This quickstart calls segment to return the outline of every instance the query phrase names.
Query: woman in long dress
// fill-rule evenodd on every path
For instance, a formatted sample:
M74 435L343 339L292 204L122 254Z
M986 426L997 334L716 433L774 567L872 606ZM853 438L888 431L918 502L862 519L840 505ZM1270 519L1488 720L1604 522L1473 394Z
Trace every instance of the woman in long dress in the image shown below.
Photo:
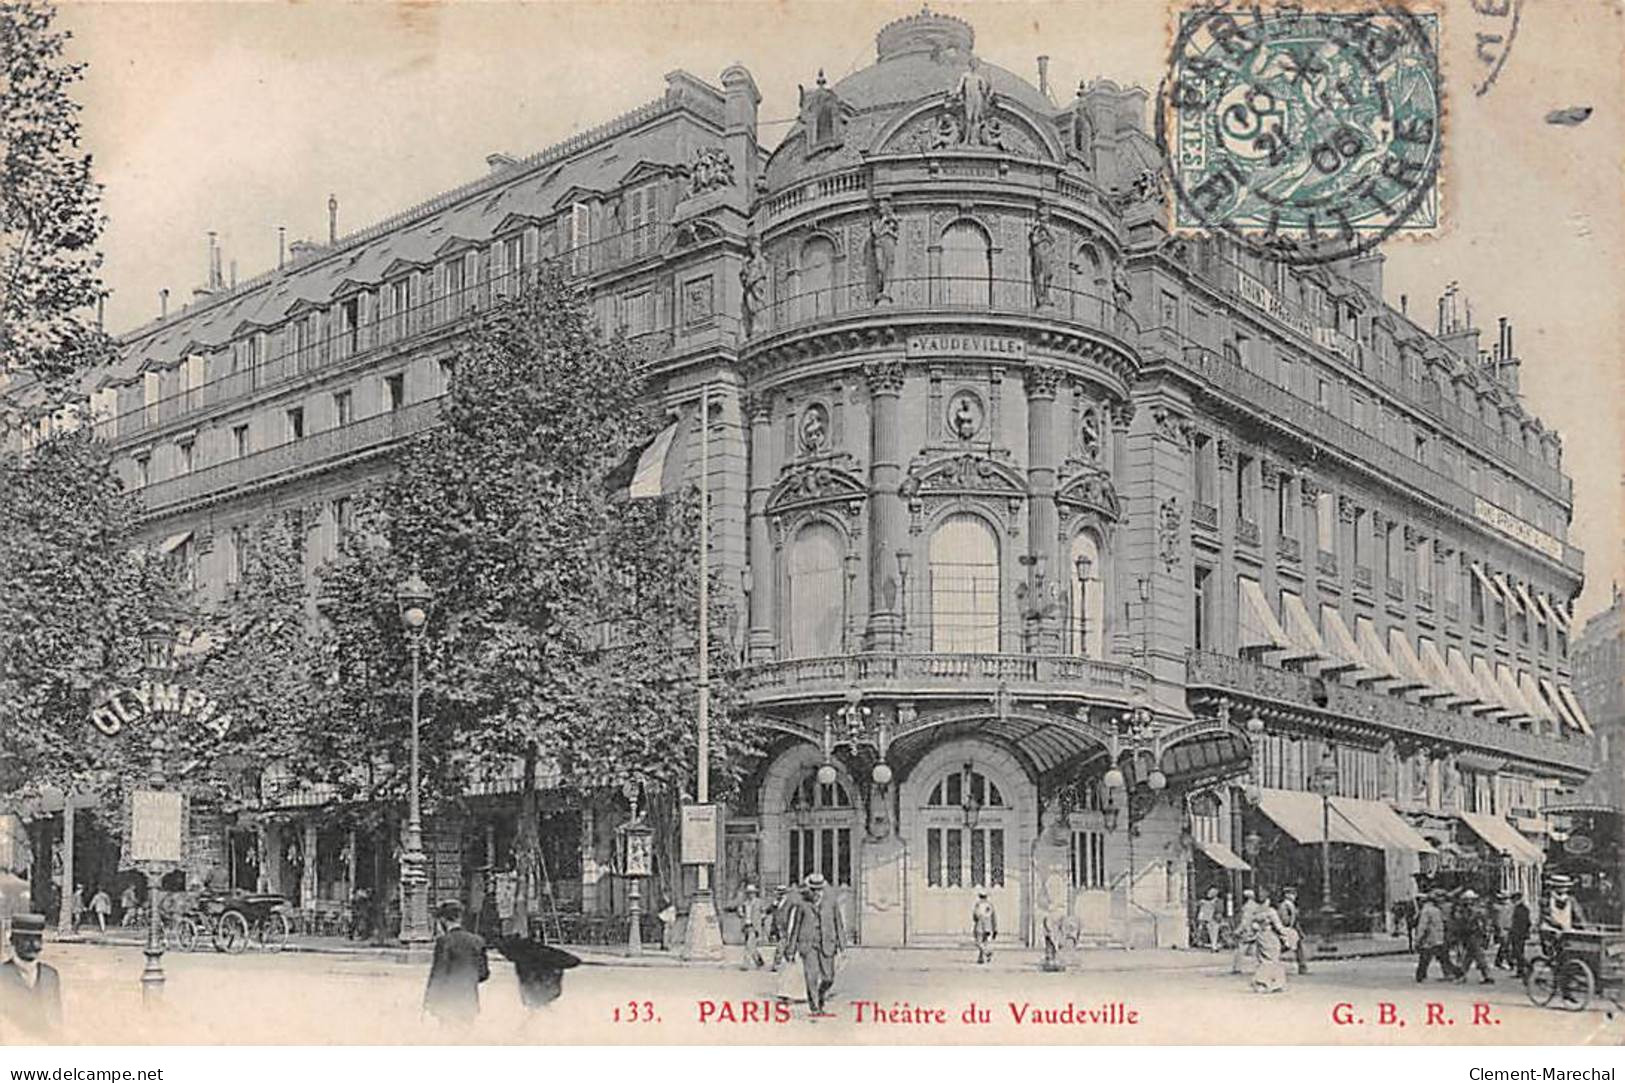
M1254 922L1259 962L1251 983L1253 991L1263 993L1283 992L1286 987L1286 972L1283 960L1283 946L1289 931L1282 922L1278 911L1271 901L1267 890L1260 888L1258 892L1258 905Z

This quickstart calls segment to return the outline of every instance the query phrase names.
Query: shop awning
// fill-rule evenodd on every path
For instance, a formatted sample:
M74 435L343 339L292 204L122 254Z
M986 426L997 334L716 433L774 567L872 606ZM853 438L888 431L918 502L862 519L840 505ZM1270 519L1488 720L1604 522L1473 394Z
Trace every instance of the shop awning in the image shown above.
M1506 716L1518 715L1520 711L1507 700L1504 690L1491 670L1487 661L1482 656L1474 655L1472 662L1472 673L1478 684L1491 699L1499 714Z
M1293 646L1265 598L1260 585L1256 580L1243 577L1239 579L1241 600L1240 627L1240 645L1241 650L1284 651L1293 651Z
M1571 688L1567 685L1559 685L1558 690L1574 719L1585 734L1590 735L1594 732L1585 712Z
M1471 699L1473 713L1483 714L1501 710L1496 701L1483 686L1470 667L1459 648L1449 647L1447 651L1448 664L1458 690Z
M1241 872L1251 871L1251 866L1223 843L1197 839L1194 843L1198 850L1223 869Z
M1534 706L1526 702L1510 667L1503 663L1497 663L1495 672L1503 700L1514 713L1529 719L1534 719L1539 717Z
M193 536L193 531L187 530L172 534L164 539L158 548L161 555L169 555L186 542Z
M1420 648L1420 659L1433 685L1444 691L1443 698L1449 707L1472 703L1472 697L1460 688L1443 657L1432 640L1422 636L1419 640Z
M1386 849L1409 851L1419 853L1434 853L1434 847L1403 819L1386 803L1345 797L1331 797L1334 816L1340 812L1359 828L1374 844Z
M1530 594L1525 584L1519 581L1515 588L1521 603L1532 620L1544 623L1547 619Z
M1543 593L1538 596L1538 602L1539 606L1549 620L1552 626L1567 631L1567 624L1553 605L1548 595Z
M1339 611L1331 605L1321 605L1322 624L1326 632L1325 640L1329 645L1338 662L1353 671L1356 679L1366 681L1377 679L1377 675L1372 673L1366 668L1360 650Z
M1416 679L1405 677L1386 650L1377 634L1374 623L1370 620L1362 617L1357 619L1358 641L1368 668L1384 678L1395 682L1394 689L1402 691L1418 687L1420 683Z
M1281 594L1282 602L1282 613L1286 632L1296 648L1296 652L1306 661L1321 661L1329 658L1330 654L1298 594L1284 590Z
M1411 646L1409 638L1400 628L1389 628L1389 656L1396 661L1403 676L1413 682L1423 703L1451 696L1447 688L1437 685Z
M1265 788L1259 791L1258 809L1297 842L1304 845L1320 844L1324 839L1323 819L1329 819L1330 842L1383 848L1383 844L1369 838L1334 805L1329 811L1329 818L1320 796L1313 793Z
M1517 680L1519 688L1524 698L1536 709L1538 716L1544 720L1556 723L1560 719L1551 706L1541 694L1534 678L1526 671L1520 670L1517 674Z
M1541 864L1545 856L1540 848L1525 838L1504 819L1496 815L1463 811L1457 814L1477 836L1499 852L1513 857L1515 861L1527 864Z
M1471 572L1486 594L1491 598L1501 597L1500 590L1484 571L1479 563L1473 562L1470 566Z
M1548 609L1555 619L1558 627L1565 632L1571 631L1571 610L1567 609L1562 601L1558 599L1553 599L1548 602Z

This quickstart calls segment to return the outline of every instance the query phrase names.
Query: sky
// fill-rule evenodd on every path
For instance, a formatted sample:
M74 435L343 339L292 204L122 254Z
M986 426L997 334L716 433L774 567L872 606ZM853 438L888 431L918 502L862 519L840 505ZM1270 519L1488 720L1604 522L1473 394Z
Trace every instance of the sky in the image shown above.
M278 225L293 239L326 240L328 195L338 197L340 233L351 232L484 173L489 153L529 154L663 94L663 74L680 67L714 83L729 63L744 63L762 90L760 140L773 147L795 113L798 84L812 85L821 67L832 82L874 60L874 34L885 22L918 11L917 4L823 0L456 2L70 2L61 20L75 35L70 55L89 64L80 95L85 142L104 186L108 329L124 331L157 316L161 288L176 306L204 279L208 231L214 230L242 279L275 266ZM1570 539L1587 553L1587 585L1577 608L1582 618L1608 604L1611 583L1625 578L1622 427L1625 255L1625 119L1625 6L1606 0L1524 0L1516 36L1495 85L1476 96L1478 35L1501 32L1464 0L1441 0L1447 97L1444 227L1435 235L1388 245L1385 293L1426 318L1445 285L1456 280L1491 344L1497 315L1513 320L1527 406L1565 437L1565 468L1575 479L1576 505ZM1066 101L1081 78L1105 77L1155 90L1167 60L1170 0L985 1L932 4L975 25L979 54L1036 82L1036 56L1049 54L1055 96ZM1545 123L1552 109L1590 104L1598 111L1579 127Z

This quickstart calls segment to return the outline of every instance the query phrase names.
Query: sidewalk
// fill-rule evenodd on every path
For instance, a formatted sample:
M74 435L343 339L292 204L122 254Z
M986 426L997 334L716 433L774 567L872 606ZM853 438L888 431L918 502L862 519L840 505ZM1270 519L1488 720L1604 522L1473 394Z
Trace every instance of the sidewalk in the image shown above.
M1195 970L1230 966L1230 953L1196 949L1159 949L1085 948L1060 954L1067 968L1099 973ZM959 970L974 963L975 947L968 942L960 947L855 947L850 950L853 961L881 969L922 971ZM677 953L648 948L640 955L631 955L624 946L560 944L588 966L738 968L741 949L727 945L723 960L693 963L683 960ZM294 936L289 939L285 952L343 956L405 963L423 961L424 950L411 951L400 945L362 943L334 937ZM1322 962L1410 954L1404 938L1368 937L1339 940L1334 953L1321 953L1311 941L1309 960ZM997 950L988 968L1000 971L1039 971L1042 954L1038 949L1017 947ZM78 943L141 947L146 938L131 929L117 929L104 936L81 932Z

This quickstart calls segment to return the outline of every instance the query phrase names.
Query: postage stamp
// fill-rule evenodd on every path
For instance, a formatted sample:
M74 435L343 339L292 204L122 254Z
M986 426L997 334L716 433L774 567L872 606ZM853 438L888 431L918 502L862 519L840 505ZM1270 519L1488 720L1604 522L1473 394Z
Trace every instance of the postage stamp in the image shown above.
M1359 11L1311 12L1299 8L1262 9L1204 8L1181 12L1157 114L1158 134L1175 191L1175 228L1219 230L1297 263L1325 262L1369 249L1396 233L1434 230L1440 223L1440 172L1444 100L1438 52L1438 16L1383 4Z

